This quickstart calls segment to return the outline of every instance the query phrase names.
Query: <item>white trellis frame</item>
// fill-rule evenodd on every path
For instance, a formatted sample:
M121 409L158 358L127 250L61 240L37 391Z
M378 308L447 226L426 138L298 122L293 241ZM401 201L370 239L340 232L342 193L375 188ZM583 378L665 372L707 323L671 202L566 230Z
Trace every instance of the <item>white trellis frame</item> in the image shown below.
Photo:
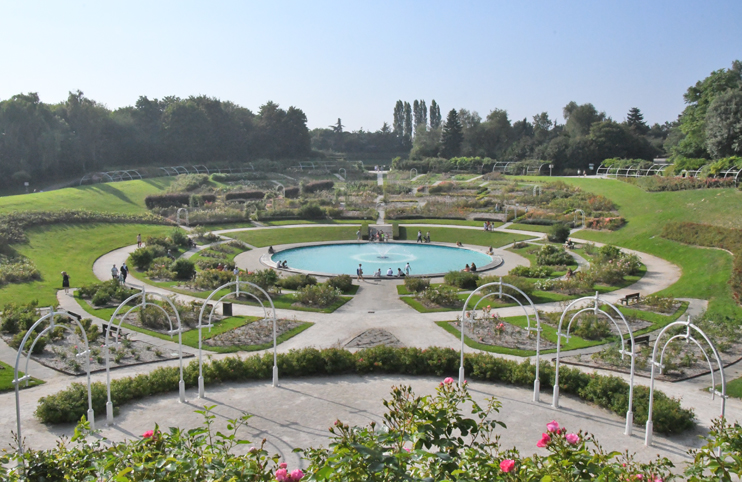
M176 219L176 223L179 227L181 224L181 212L185 212L185 220L186 226L189 226L189 218L188 209L186 208L180 208L177 210Z
M268 293L259 286L253 283L239 280L238 276L236 280L225 284L215 289L205 301L200 311L198 324L199 342L198 352L199 366L198 389L199 398L204 398L205 388L202 367L202 330L207 327L210 331L213 326L212 321L213 315L217 305L225 300L223 299L232 297L239 298L240 294L244 294L253 298L259 303L264 312L264 318L273 322L273 359L274 363L273 370L272 387L279 387L277 360L277 319L273 302ZM213 297L223 290L233 286L235 287L235 291L231 291L219 298L211 307L208 318L208 323L204 324L203 319L206 308ZM249 291L240 291L240 285L256 289L263 294L270 304L270 311L266 306L259 297Z
M574 212L573 223L574 227L575 225L576 227L577 215L578 212L582 214L582 227L584 228L586 227L585 222L585 215L584 211L580 209L576 209Z
M339 174L341 170L343 172L342 176L344 180L347 179L347 172L345 168L340 168L338 171Z
M527 332L536 331L536 370L535 375L533 401L538 403L540 392L540 380L539 376L540 360L540 341L541 327L538 312L529 296L525 294L522 290L508 283L503 283L501 276L499 281L485 284L479 287L470 294L464 305L460 319L461 345L459 376L459 385L462 386L465 379L464 359L465 341L465 324L467 321L471 322L475 319L468 314L471 313L476 314L476 310L480 303L486 298L496 295L501 299L504 296L513 300L523 309L527 320ZM534 314L536 322L536 328L531 327L531 316L528 311L526 306L516 297L508 293L503 291L503 288L509 288L519 293L527 302ZM489 287L499 287L499 290L486 293L475 305L473 309L468 310L469 303L473 296Z
M534 185L533 190L533 195L534 197L538 195L539 195L539 197L542 193L542 190L540 185ZM537 193L538 191L538 194Z
M411 170L410 168L410 180L411 180L418 175L418 172L416 168L412 168ZM413 170L414 172L414 177L413 174Z
M630 357L631 361L628 404L628 409L626 417L625 435L631 436L633 427L633 394L635 367L635 356L634 351L635 345L633 333L629 324L618 308L608 301L601 299L598 292L593 296L585 297L575 300L566 307L560 318L557 333L557 348L555 366L555 379L553 389L552 408L559 409L559 374L561 347L561 339L565 338L569 341L570 328L574 320L583 313L592 311L596 316L600 314L606 317L612 322L618 333L621 344L620 352L622 359L626 356ZM562 330L563 322L571 307L587 301L592 302L592 306L584 307L572 315L567 325L565 334ZM626 340L620 326L614 317L599 306L608 306L622 321L628 333L630 342L630 349L626 350Z
M45 335L59 326L70 332L74 333L74 330L65 324L55 325L55 316L63 316L77 324L81 332L84 344L84 350L75 356L79 358L84 357L86 361L87 387L88 393L88 404L87 419L90 423L91 429L95 429L94 416L94 412L92 406L91 383L90 374L90 354L87 333L77 317L63 310L55 311L53 307L50 307L50 313L39 318L27 331L18 349L14 369L14 378L17 424L17 435L19 442L19 452L23 456L23 441L21 429L20 400L20 384L23 383L27 386L32 377L29 374L29 362L34 348L38 340ZM24 372L24 376L19 378L19 366L21 359L23 349L36 328L48 320L50 324L37 334L27 352ZM21 458L22 464L24 464L22 456Z
M517 218L517 213L518 209L517 206L511 206L505 205L505 222L508 222L508 213L510 208L512 207L514 211L514 222Z
M170 330L166 333L172 337L177 334L178 338L179 373L179 401L185 404L185 384L183 376L182 345L182 327L180 318L177 310L171 299L164 295L156 292L147 292L144 284L141 291L131 296L122 302L116 309L110 318L108 326L106 330L105 345L107 398L106 408L108 425L113 424L114 416L111 395L110 360L110 348L120 346L119 340L121 325L132 312L138 308L142 310L148 306L155 307L164 313L168 320ZM147 297L148 295L157 297L167 302L170 306L175 316L177 323L177 328L173 327L172 319L169 313L161 306L155 303L147 303ZM117 321L116 318L120 311L137 298L141 298L141 301L129 308L123 316ZM115 329L115 342L111 343L111 331Z
M700 350L703 354L709 366L712 384L710 389L712 401L718 395L721 399L721 416L723 419L725 415L726 393L726 384L723 364L715 346L703 331L697 326L692 323L690 314L685 321L676 321L665 326L660 332L656 338L651 361L650 393L649 395L648 418L646 423L645 442L645 446L651 446L653 437L653 424L652 420L653 410L653 400L655 376L655 368L658 368L661 375L664 356L667 346L676 339L683 339L687 342L693 342ZM702 336L712 351L720 373L721 383L721 393L716 388L716 382L714 374L714 368L708 355L699 342L692 336L692 329ZM658 363L657 359L657 352L662 336L673 327L685 327L686 331L671 337L664 343Z

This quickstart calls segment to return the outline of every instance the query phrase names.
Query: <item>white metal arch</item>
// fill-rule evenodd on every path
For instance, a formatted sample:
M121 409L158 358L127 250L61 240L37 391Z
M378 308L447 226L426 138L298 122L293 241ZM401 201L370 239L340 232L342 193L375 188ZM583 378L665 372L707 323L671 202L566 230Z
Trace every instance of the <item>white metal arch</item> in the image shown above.
M411 180L418 175L418 170L416 168L412 168L411 170L410 168L410 180ZM413 174L413 170L414 172L414 177Z
M620 353L622 357L629 356L631 360L629 395L628 409L626 417L625 434L631 436L633 425L633 394L635 367L635 356L634 351L635 345L633 333L626 319L617 307L608 301L600 299L598 292L596 292L595 296L585 297L575 300L568 305L563 312L560 318L557 333L557 348L555 366L555 379L553 389L553 393L552 408L559 409L559 374L561 347L561 338L569 339L569 334L570 328L573 322L580 314L591 311L596 315L600 314L608 318L613 324L617 331L621 344L621 348ZM624 334L622 333L621 328L613 316L600 308L601 304L610 307L614 313L618 315L623 323L628 333L630 341L631 350L626 350ZM562 333L562 327L564 319L567 314L572 307L586 301L592 301L594 306L582 308L572 315L566 327L566 333Z
M110 318L105 340L106 372L107 400L106 406L107 418L107 422L109 425L113 424L114 416L111 395L110 362L110 348L118 346L121 326L125 319L137 308L145 309L148 305L146 297L149 295L155 296L167 302L175 315L177 323L177 328L173 327L171 315L160 305L153 303L148 304L161 310L167 317L170 328L168 333L171 337L178 334L179 376L179 402L185 403L185 385L183 377L182 344L182 326L178 311L171 299L164 295L156 292L147 292L144 284L141 291L129 297L118 306ZM132 301L141 297L141 301L132 307L116 322L116 318L120 311ZM111 331L115 327L115 343L110 343Z
M704 355L709 366L712 383L710 390L712 401L718 395L721 399L721 416L723 419L725 415L726 393L726 383L723 364L715 346L703 331L697 326L692 323L690 314L685 321L676 321L665 326L660 332L656 338L651 361L650 392L649 396L648 417L646 424L645 441L645 446L651 446L653 437L653 423L652 419L653 411L653 402L655 375L655 368L658 368L660 374L662 373L664 354L667 347L670 343L677 339L683 339L694 342ZM717 391L713 365L706 352L697 340L693 337L692 330L695 330L705 341L711 349L720 373L721 383L721 392ZM686 332L670 337L664 345L658 363L657 359L657 350L662 337L671 327L686 327Z
M285 186L281 183L277 181L273 180L275 181L271 181L276 185L276 191L280 190L281 197L285 198Z
M540 388L539 370L540 366L540 339L541 327L538 312L532 301L528 295L518 288L510 284L502 282L502 276L499 281L485 284L479 287L470 294L465 302L462 310L460 330L461 334L461 340L459 378L459 385L462 386L465 379L464 359L465 341L465 325L466 321L472 321L468 315L467 308L472 297L476 294L489 287L498 286L500 290L487 293L477 302L471 311L475 312L477 307L482 300L491 296L496 295L500 298L504 296L508 297L518 303L525 313L527 320L527 331L536 331L536 371L535 375L533 401L539 402ZM518 299L508 293L503 292L504 287L512 289L519 293L527 302L533 311L536 321L536 328L532 328L530 322L530 317L526 306Z
M538 185L534 185L533 190L533 196L535 197L538 195L540 196L542 194L542 190L540 185L536 184ZM537 193L538 191L538 194Z
M183 166L173 166L172 169L178 174L189 174L189 171ZM182 170L183 172L179 171Z
M343 171L343 178L346 179L347 179L347 172L345 168L339 168L338 173L340 173L340 171Z
M196 172L197 174L202 172L200 171L203 170L204 170L206 174L210 174L209 169L204 165L193 165L192 167Z
M578 212L582 214L582 227L584 228L586 227L585 222L585 215L584 211L580 209L576 209L574 212L573 223L576 227L577 214Z
M177 210L176 217L176 223L179 227L181 224L181 212L185 212L185 220L186 226L189 226L189 218L188 209L186 208L180 208Z
M238 298L240 294L240 285L251 287L260 291L266 298L270 304L270 312L268 312L266 307L262 300L257 296L249 291L243 291L243 293L252 297L259 303L264 312L265 318L273 322L273 356L274 360L272 386L279 386L278 378L277 355L277 329L276 325L277 321L274 305L271 298L265 290L259 286L253 283L245 281L241 281L238 276L236 280L225 284L215 289L203 303L199 316L198 328L199 336L199 367L198 388L199 398L203 398L205 389L202 367L202 328L209 328L209 332L213 326L212 321L213 314L217 304L226 298L234 296ZM230 288L231 286L235 286L235 291L226 294L219 298L211 308L207 324L203 325L203 316L206 308L214 296L224 289Z
M54 311L54 307L50 307L50 313L39 318L27 331L18 349L15 362L13 383L15 387L16 415L17 415L17 434L19 442L19 451L22 456L23 452L23 440L21 430L20 403L20 384L25 382L27 387L29 381L32 377L29 374L29 360L36 343L41 337L55 328L55 316L59 315L67 318L77 324L81 332L84 344L84 350L76 355L76 357L85 357L86 364L88 399L88 405L87 418L91 425L91 429L95 429L94 414L92 406L91 384L90 373L90 353L88 340L86 331L78 319L74 316L64 310ZM36 328L48 320L50 324L36 335L27 353L25 367L24 376L19 378L19 365L22 353L29 338ZM64 329L73 333L75 331L65 324L60 324ZM23 457L21 457L21 463L23 464Z

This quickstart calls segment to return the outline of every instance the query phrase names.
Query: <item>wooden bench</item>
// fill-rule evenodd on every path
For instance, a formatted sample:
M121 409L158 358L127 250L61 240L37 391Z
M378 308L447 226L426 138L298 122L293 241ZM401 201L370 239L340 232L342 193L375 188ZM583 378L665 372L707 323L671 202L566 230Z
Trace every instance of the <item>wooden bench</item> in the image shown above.
M623 299L622 297L619 301L625 305L628 306L631 301L633 300L638 303L641 297L640 293L633 293L626 295Z
M644 344L648 346L650 341L650 337L647 333L647 335L643 335L636 337L634 337L634 341L635 345Z

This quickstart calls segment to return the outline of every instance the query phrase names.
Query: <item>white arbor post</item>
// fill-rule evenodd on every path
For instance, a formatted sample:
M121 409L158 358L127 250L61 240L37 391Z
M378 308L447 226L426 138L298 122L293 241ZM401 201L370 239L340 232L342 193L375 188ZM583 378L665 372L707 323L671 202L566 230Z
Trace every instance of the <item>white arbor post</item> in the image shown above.
M542 190L540 185L534 185L533 191L533 195L534 197L538 195L540 196L542 194Z
M273 302L267 292L259 286L253 283L240 280L238 276L235 281L223 285L215 289L204 302L201 309L197 328L199 334L198 357L199 366L198 389L198 398L204 398L205 390L205 386L203 374L202 351L202 330L207 327L209 330L214 326L212 322L213 315L217 305L223 302L224 299L232 297L239 298L240 294L244 294L251 297L256 300L264 311L264 319L272 321L273 327L273 355L274 361L272 386L279 387L277 361L277 319ZM205 311L210 302L219 292L233 286L235 287L235 292L231 291L219 298L210 309L208 321L205 325L203 321ZM270 310L269 312L261 299L249 290L249 288L254 288L264 295L270 304ZM240 291L240 285L249 287L247 291Z
M553 389L552 408L559 409L559 375L561 348L561 341L564 337L568 342L570 337L569 332L574 320L582 314L590 311L596 316L601 315L607 318L612 322L618 333L621 344L620 352L622 359L627 355L630 359L630 376L628 406L625 427L625 435L631 436L633 427L633 395L635 368L635 346L633 333L629 324L618 308L608 301L600 299L598 291L594 296L580 298L570 303L563 312L558 325L557 336L557 348L555 366L555 379ZM566 327L566 333L562 332L563 321L571 308L587 301L593 305L580 309L572 315ZM616 316L622 321L630 339L630 350L626 348L624 335L619 324L614 316L601 309L601 305L609 307Z
M582 214L582 226L584 229L585 225L585 215L584 211L580 209L576 209L574 212L573 223L576 227L577 214L578 212Z
M19 444L19 452L23 456L23 441L21 429L20 400L20 384L25 382L26 388L31 378L29 371L29 361L37 341L42 337L59 326L74 334L74 330L65 324L55 325L55 316L63 316L75 323L80 330L84 345L84 350L74 355L79 358L84 357L86 361L86 365L88 400L87 420L89 421L91 429L95 429L95 422L92 404L90 369L90 350L86 331L79 320L64 310L56 311L50 306L50 313L38 319L27 331L18 349L14 369L14 379L17 423L17 433ZM25 365L24 376L19 378L19 366L22 353L35 329L48 320L49 325L37 334L27 351ZM24 464L22 457L20 462Z
M412 168L411 170L410 168L410 180L411 180L418 175L418 172L416 168ZM413 174L413 170L414 172L414 177Z
M111 395L110 360L110 349L120 346L119 339L122 324L131 313L138 308L143 311L147 306L155 307L164 313L171 329L166 333L172 337L176 334L178 335L179 375L179 401L185 404L185 384L183 376L182 345L182 326L178 311L172 301L167 297L159 293L146 291L146 286L142 286L141 292L134 294L122 302L113 313L110 319L105 339L106 375L107 397L106 409L107 415L107 424L111 425L114 421L113 405ZM177 323L177 328L173 327L172 319L169 313L161 306L155 303L147 303L147 295L155 296L167 302L174 313ZM141 297L141 301L130 308L126 312L117 322L116 319L120 311L132 301ZM115 336L115 342L111 343L111 332L114 327L116 331Z
M176 217L176 223L179 227L181 224L181 212L185 212L185 218L186 226L189 226L189 222L188 209L186 208L180 208L177 210Z
M479 287L470 294L465 303L462 311L460 328L461 334L460 362L459 375L459 385L462 386L465 379L464 357L465 343L465 325L466 321L473 321L476 310L480 303L491 296L497 295L499 299L506 297L511 299L517 303L523 310L527 320L527 332L536 331L536 362L533 401L538 402L540 393L540 380L539 376L540 360L540 342L541 326L538 311L530 298L522 291L513 285L502 282L502 276L499 281L485 284ZM526 306L516 297L504 291L503 288L510 288L519 294L525 299L532 310L536 321L536 328L531 327L530 321L531 317ZM498 287L498 291L492 291L485 293L475 305L471 311L473 315L469 316L468 304L474 295L490 287Z
M653 400L655 376L655 368L658 368L660 374L662 373L664 356L667 346L675 340L680 339L692 342L698 347L708 363L711 376L711 387L710 389L712 401L718 395L721 400L721 407L720 414L721 418L725 418L726 390L726 383L724 370L724 366L715 346L703 331L691 322L690 314L685 321L676 321L665 326L656 338L651 362L650 392L649 397L648 416L646 424L645 441L645 446L651 446L653 441ZM711 349L720 373L721 389L720 393L716 388L716 381L714 373L714 368L708 355L699 342L693 336L693 331L697 332L705 341ZM665 333L673 327L686 327L685 333L681 333L670 337L664 345L661 352L659 362L656 356L660 340ZM721 455L720 448L719 450L719 456Z
M343 173L343 179L346 180L347 180L347 172L345 168L340 168L338 171L339 174L341 170Z

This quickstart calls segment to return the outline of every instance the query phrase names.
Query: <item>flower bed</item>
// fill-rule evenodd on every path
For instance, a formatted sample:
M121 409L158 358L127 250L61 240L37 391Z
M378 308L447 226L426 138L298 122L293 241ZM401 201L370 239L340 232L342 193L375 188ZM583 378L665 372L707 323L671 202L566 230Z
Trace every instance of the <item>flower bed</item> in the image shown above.
M502 321L498 318L489 318L465 324L465 336L484 344L522 350L536 350L536 337L535 333L530 333L524 328ZM556 349L556 344L541 337L540 344L540 350ZM460 331L460 322L450 322L450 325Z
M204 341L204 345L221 347L263 345L273 342L273 322L268 319L262 319L257 321L252 322L215 336ZM304 322L286 319L278 319L276 322L276 336L278 337L304 324Z

